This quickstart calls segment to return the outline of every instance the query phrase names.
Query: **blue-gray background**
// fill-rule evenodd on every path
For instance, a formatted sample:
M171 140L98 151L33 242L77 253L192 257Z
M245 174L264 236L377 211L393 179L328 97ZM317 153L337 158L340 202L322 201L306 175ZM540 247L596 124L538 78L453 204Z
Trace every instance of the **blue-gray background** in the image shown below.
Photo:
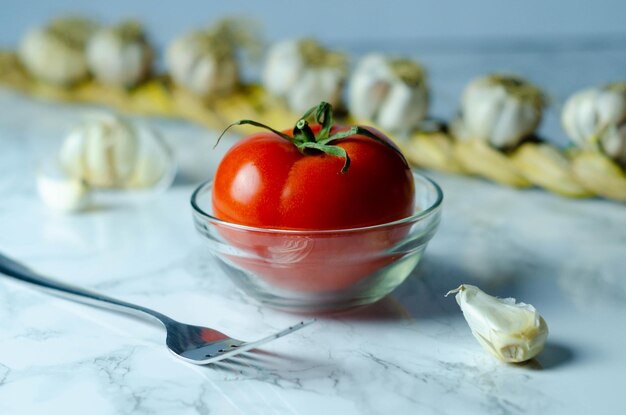
M164 41L185 28L210 22L226 14L245 15L258 18L264 22L267 35L272 39L296 35L314 35L324 40L333 41L376 39L482 38L487 37L507 38L590 35L626 35L626 2L622 0L524 0L520 1L500 0L412 0L395 1L391 0L318 0L306 2L291 0L256 1L224 0L220 1L184 0L173 1L133 0L80 1L76 0L2 0L0 15L0 44L13 43L27 26L38 23L55 14L71 11L80 11L111 21L129 16L139 18L155 29L155 36L160 41Z
M524 76L545 88L553 101L542 127L542 133L559 142L566 141L558 122L558 108L567 96L581 87L626 79L626 0L587 1L583 0L527 0L523 1L491 0L458 1L444 0L377 0L322 0L303 2L285 0L263 1L222 1L180 0L176 1L130 0L89 1L65 0L0 0L0 48L14 48L24 30L57 15L71 12L85 14L109 23L133 16L145 23L157 44L162 47L173 36L192 27L206 25L226 16L243 16L259 20L268 41L289 37L313 36L356 56L372 49L413 56L426 65L433 94L432 114L442 117L452 117L463 86L473 77L494 71L514 72Z

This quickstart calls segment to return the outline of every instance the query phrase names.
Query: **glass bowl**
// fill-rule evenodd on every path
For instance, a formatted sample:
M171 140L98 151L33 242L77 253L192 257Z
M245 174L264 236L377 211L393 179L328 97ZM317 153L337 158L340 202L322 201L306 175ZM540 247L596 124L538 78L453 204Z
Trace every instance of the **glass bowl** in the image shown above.
M416 212L411 216L394 222L359 228L331 230L291 230L251 227L220 220L212 215L212 181L203 183L192 194L191 201L195 226L207 243L208 251L217 259L217 263L240 289L263 304L296 312L327 312L370 304L384 297L404 281L419 262L429 241L436 231L440 220L443 192L433 180L414 172Z

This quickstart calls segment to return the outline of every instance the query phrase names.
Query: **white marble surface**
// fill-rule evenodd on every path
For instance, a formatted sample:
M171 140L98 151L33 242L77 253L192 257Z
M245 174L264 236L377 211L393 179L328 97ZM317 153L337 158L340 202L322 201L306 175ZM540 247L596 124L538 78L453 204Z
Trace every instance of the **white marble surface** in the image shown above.
M196 367L179 362L165 350L161 328L129 318L50 297L0 276L0 414L316 414L321 413L364 414L393 413L447 414L462 413L520 414L525 413L618 413L623 406L626 332L626 205L600 200L567 200L538 190L516 191L478 180L433 174L446 193L443 222L418 269L395 293L371 308L321 319L311 327L266 346L271 353L209 367ZM195 183L208 176L226 145L211 154L213 135L200 128L176 121L154 121L176 144L182 170L172 190L140 205L111 206L68 217L46 210L35 194L33 170L38 156L45 154L85 109L42 103L0 90L0 250L49 275L131 301L150 306L183 321L216 327L237 337L253 339L290 324L301 318L259 306L239 293L206 256L193 228L188 200ZM484 352L471 335L454 300L442 295L462 282L475 283L494 294L517 297L538 307L550 326L549 344L537 361L523 367L500 364ZM435 107L439 114L453 111L448 102L466 79L505 58L497 54L473 60L453 75L448 66L463 63L463 57L431 55L435 83L442 88ZM583 84L599 81L593 78L567 83L557 90L557 97ZM626 60L614 51L601 52L622 66ZM617 69L606 66L603 81L609 80ZM546 129L556 132L554 115L548 117ZM567 55L562 65L585 60ZM512 62L526 62L519 54Z

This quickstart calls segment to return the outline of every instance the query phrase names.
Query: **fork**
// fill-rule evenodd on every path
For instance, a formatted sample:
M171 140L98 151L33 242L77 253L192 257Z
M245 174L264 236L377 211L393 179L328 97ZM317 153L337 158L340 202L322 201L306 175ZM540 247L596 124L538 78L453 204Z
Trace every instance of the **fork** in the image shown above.
M18 280L35 286L51 294L74 301L131 314L155 319L163 325L166 331L166 344L168 348L174 355L187 362L200 365L210 364L256 348L268 342L294 332L314 322L316 319L301 322L286 329L256 341L246 342L230 337L214 329L181 323L163 314L149 308L123 301L40 275L24 265L0 253L0 273Z

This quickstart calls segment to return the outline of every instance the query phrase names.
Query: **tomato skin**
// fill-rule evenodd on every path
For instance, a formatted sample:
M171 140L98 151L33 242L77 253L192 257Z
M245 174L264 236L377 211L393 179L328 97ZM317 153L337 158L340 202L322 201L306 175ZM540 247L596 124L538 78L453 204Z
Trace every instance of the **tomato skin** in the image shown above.
M270 132L263 132L244 139L231 148L218 167L213 184L213 209L215 216L225 221L257 227L287 229L312 230L341 229L367 226L394 221L412 215L414 207L414 186L411 171L400 153L370 137L356 136L331 143L345 149L352 161L347 172L341 174L344 158L321 153L304 155L290 142ZM343 131L346 127L335 127L331 132ZM384 140L389 140L378 132L370 129Z

